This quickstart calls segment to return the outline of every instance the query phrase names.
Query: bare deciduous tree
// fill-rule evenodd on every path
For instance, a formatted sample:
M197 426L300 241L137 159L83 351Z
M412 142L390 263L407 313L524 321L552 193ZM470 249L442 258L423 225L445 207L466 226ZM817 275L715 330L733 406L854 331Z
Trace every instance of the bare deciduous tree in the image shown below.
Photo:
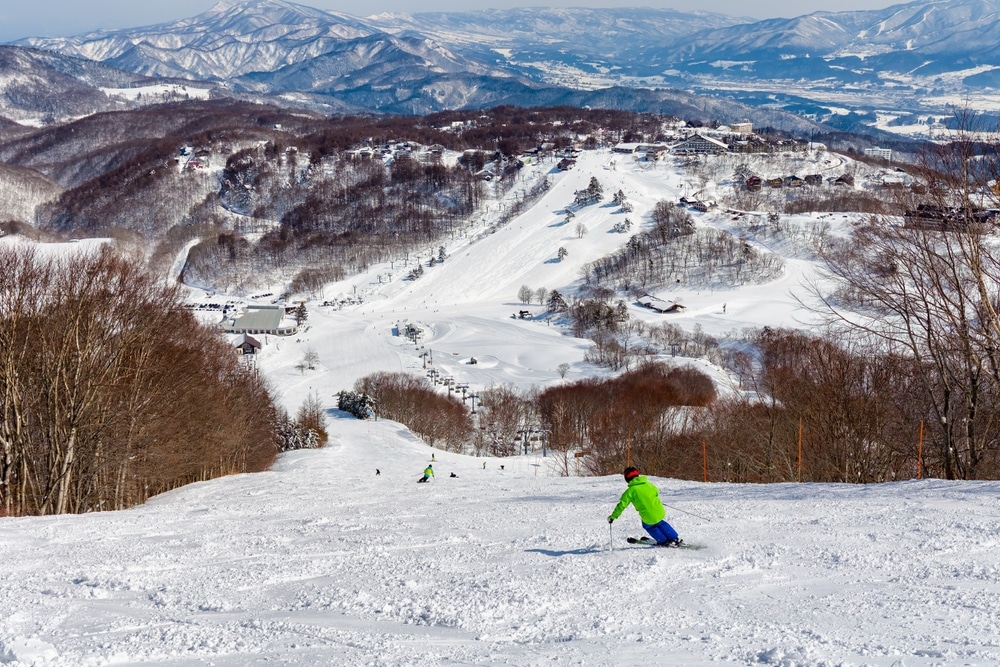
M160 492L197 479L267 467L277 450L272 427L276 411L265 385L239 363L231 348L182 309L177 291L144 272L137 262L107 247L101 250L64 259L40 258L28 249L0 249L0 349L0 503L8 514L80 512L127 507Z
M1000 421L1000 287L1000 255L991 239L984 236L985 196L994 197L985 186L998 172L994 147L982 145L974 114L963 113L957 118L963 130L961 138L925 157L920 187L903 195L899 203L906 225L875 215L847 241L831 245L823 254L829 271L842 285L834 295L815 288L813 292L821 297L832 322L868 338L883 351L912 359L930 409L924 417L936 455L924 460L933 473L949 478L973 479L998 473L996 432Z
M518 298L522 304L527 304L531 301L534 291L527 285L522 285L518 291Z

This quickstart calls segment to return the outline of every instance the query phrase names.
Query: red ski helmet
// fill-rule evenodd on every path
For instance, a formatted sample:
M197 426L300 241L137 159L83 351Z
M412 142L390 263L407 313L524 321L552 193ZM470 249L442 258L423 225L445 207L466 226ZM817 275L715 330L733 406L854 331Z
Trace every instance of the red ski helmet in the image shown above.
M624 469L623 474L626 482L630 481L641 474L638 469L630 466Z

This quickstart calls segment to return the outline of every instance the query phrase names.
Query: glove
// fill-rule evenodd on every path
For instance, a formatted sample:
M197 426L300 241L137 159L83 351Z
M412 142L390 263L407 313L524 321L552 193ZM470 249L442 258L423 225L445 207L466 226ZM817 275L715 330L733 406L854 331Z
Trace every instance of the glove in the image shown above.
M608 519L608 523L611 524L612 524L614 520L613 518L609 516Z

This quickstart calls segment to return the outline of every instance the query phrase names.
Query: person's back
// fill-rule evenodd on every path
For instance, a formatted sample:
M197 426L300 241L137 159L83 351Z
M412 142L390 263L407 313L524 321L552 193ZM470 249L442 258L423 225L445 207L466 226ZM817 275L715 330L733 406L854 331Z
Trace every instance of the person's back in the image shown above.
M647 476L639 475L628 482L628 487L622 496L619 505L623 511L631 503L638 513L643 524L655 525L665 518L665 510L659 498L658 488L648 480Z

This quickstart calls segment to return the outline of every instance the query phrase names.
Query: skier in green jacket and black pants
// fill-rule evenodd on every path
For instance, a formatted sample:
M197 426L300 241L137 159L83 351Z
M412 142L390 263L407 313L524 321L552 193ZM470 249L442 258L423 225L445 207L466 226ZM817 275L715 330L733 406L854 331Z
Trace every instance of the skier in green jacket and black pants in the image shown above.
M626 467L623 473L628 486L608 519L609 524L619 517L629 504L633 505L639 514L643 528L659 546L678 547L683 543L675 529L665 520L665 510L662 503L659 499L657 487L648 481L647 477L640 474L636 467Z

